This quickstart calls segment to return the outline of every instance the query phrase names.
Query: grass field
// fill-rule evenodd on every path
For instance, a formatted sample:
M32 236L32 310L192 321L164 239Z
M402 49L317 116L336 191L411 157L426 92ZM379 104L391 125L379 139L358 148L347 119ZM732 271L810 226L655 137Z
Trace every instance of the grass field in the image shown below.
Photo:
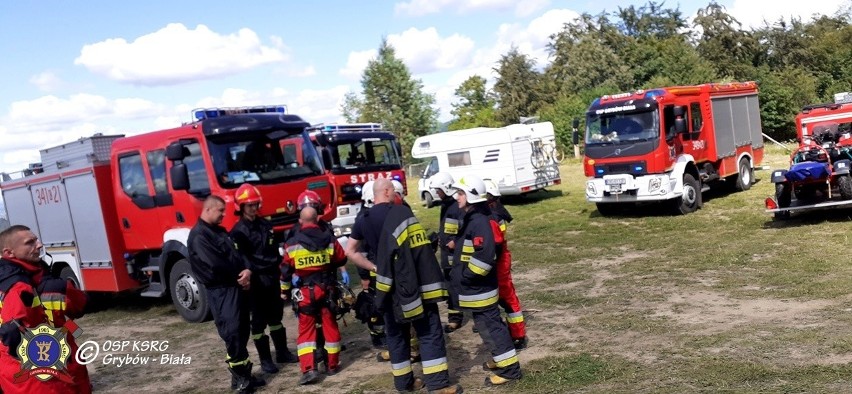
M764 210L764 199L774 194L768 171L756 171L757 183L747 192L731 193L706 192L704 208L685 216L671 216L651 210L619 217L603 217L584 198L584 180L580 160L570 160L561 167L562 186L512 202L509 208L517 219L510 227L509 239L515 260L514 273L525 308L534 311L530 323L532 340L552 350L551 354L524 364L526 378L512 390L527 392L563 392L569 389L594 392L669 392L720 391L751 392L849 392L852 381L852 335L850 307L852 284L852 265L845 251L851 246L849 236L852 214L849 210L827 211L776 223ZM772 146L764 164L774 168L787 167L787 154Z
M644 392L667 393L704 392L852 392L852 265L845 251L850 248L851 210L826 211L777 222L764 209L764 199L775 192L767 171L756 171L757 182L749 191L737 193L706 192L704 208L692 214L677 217L650 210L617 217L600 217L593 204L584 201L584 179L579 160L569 160L561 166L562 185L506 203L516 220L510 225L509 240L514 259L515 283L526 312L531 347L519 354L526 377L510 387L486 391L551 393L578 392ZM80 319L91 340L169 338L173 352L193 355L192 365L178 368L90 365L96 390L108 392L157 391L227 392L221 343L211 323L184 324L167 301L122 302L110 309ZM375 363L362 325L342 327L345 344L343 371L317 387L296 387L297 369L273 376L264 392L389 392L392 386L389 366ZM462 382L466 392L481 392L484 373L478 366L488 355L477 336L464 329L447 336L452 380ZM410 201L426 227L436 228L438 210L420 207L413 192ZM773 168L787 167L787 153L770 147L765 164ZM294 348L295 320L288 316L285 321ZM409 179L409 190L416 190L416 179Z

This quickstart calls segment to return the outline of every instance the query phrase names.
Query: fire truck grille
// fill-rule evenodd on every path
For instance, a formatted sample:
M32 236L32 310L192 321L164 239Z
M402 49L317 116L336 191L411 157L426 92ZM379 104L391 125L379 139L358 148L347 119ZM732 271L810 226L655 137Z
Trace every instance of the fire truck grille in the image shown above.
M298 222L298 214L293 214L279 213L271 216L269 220L274 227L285 226L289 226L293 225Z

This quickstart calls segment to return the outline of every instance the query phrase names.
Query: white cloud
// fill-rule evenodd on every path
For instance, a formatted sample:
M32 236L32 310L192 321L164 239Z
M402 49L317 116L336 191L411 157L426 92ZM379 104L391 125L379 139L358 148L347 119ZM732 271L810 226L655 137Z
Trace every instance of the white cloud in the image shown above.
M842 7L849 6L849 0L811 0L805 4L800 1L786 0L773 1L770 6L763 2L747 0L734 0L732 4L727 11L739 21L745 29L762 27L764 20L772 24L780 18L789 21L791 17L801 18L805 22L810 21L813 14L832 15Z
M287 61L287 55L279 48L283 45L278 38L272 40L276 48L263 45L255 32L247 28L240 29L236 34L220 35L204 25L198 25L193 31L178 23L173 23L156 32L139 37L130 43L121 37L83 46L79 57L75 59L75 64L82 65L92 72L116 81L140 85L170 85L231 75L266 64Z
M29 81L34 85L40 90L46 92L54 91L62 85L62 82L58 76L54 73L49 71L46 71L35 75L31 77Z
M455 34L446 38L441 38L434 26L423 30L419 30L415 28L411 28L400 34L388 36L388 43L394 47L396 54L408 66L412 73L426 73L437 70L458 68L467 65L474 46L473 40L467 37Z
M476 12L514 10L516 16L525 17L530 15L546 7L551 2L548 0L411 0L407 2L400 2L394 5L395 15L420 16L438 13L450 9L459 14L468 14Z
M343 76L351 80L356 80L360 79L362 73L370 61L376 58L377 54L377 50L373 49L372 50L358 51L354 51L349 53L345 67L339 70L339 75Z
M317 74L316 70L314 66L306 66L306 67L299 69L291 70L288 74L289 76L294 77L304 77L313 76Z

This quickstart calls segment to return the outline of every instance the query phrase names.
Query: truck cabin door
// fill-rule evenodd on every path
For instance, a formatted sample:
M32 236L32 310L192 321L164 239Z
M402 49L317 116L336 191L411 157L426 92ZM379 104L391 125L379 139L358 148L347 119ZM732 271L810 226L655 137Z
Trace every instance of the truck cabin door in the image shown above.
M163 212L163 220L168 228L192 227L200 214L203 205L203 201L211 192L210 179L207 165L200 142L195 139L180 140L183 147L184 157L179 160L172 160L170 171L174 172L173 167L179 164L186 170L185 174L187 183L184 190L179 186L176 191L174 174L170 175L171 181L169 189L174 196L173 206Z
M131 150L118 155L117 162L119 187L116 188L116 206L120 223L126 246L131 250L146 249L162 245L162 225L158 212L158 205L171 205L171 197L165 193L165 175L164 160L155 152L144 152L140 150Z

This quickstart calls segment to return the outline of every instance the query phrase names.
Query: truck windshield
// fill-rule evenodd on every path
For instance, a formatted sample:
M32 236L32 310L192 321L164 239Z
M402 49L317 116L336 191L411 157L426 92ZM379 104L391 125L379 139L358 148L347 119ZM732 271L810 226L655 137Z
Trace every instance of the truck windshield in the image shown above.
M619 143L629 141L644 141L659 138L659 118L657 110L641 112L606 113L602 114L589 113L587 117L587 126L585 142L588 145Z
M289 134L280 131L257 135L245 134L228 136L224 138L208 139L208 145L213 165L218 181L222 187L232 188L246 182L261 183L277 183L322 174L321 165L315 149L305 134Z
M349 173L373 170L384 170L397 169L401 167L401 161L392 139L365 138L357 141L347 141L338 143L330 146L333 162L332 173Z

